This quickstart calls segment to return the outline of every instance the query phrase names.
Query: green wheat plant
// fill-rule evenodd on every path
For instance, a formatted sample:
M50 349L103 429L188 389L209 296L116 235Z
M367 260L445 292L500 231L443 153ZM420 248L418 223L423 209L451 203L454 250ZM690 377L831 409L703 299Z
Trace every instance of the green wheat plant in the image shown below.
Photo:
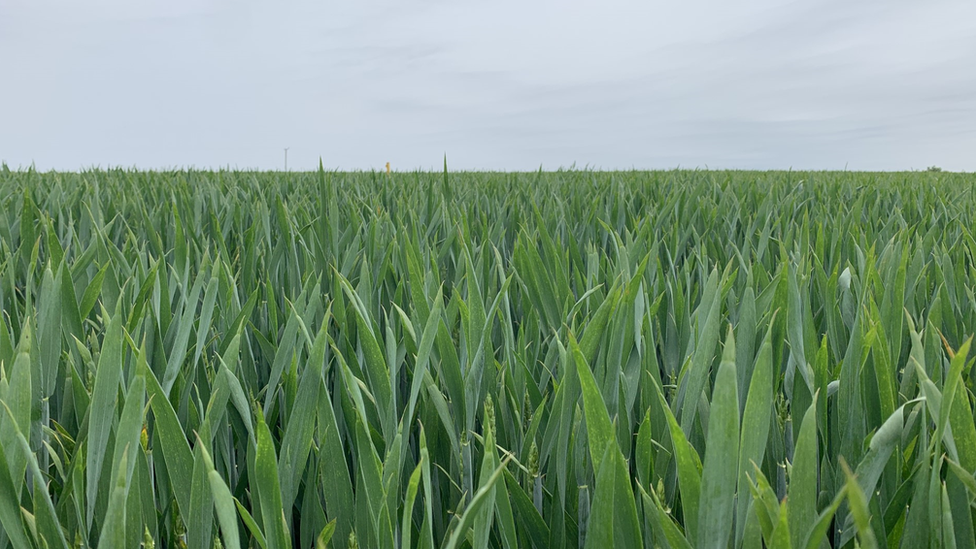
M976 178L952 173L724 172L719 171L458 173L444 172L147 172L116 170L69 173L0 170L0 549L85 548L585 548L862 548L975 547L976 445L971 337L976 331Z

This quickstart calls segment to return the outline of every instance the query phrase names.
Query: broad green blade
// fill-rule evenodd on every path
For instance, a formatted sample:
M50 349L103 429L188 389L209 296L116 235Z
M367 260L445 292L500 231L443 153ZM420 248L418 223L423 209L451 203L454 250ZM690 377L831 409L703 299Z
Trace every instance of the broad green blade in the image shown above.
M730 327L726 340L722 361L719 367L710 408L704 465L702 472L697 541L698 547L727 547L732 531L738 463L734 457L739 455L739 415L735 358L736 354L734 336Z
M283 508L290 511L294 503L312 444L316 415L311 413L319 399L319 394L324 368L327 339L324 323L317 336L302 374L293 412L285 428L284 434L281 440L279 469Z
M185 488L192 485L193 456L177 415L164 393L151 369L140 361L139 375L145 378L149 401L155 421L155 437L160 443L165 462L166 474L170 481L172 497L176 498L181 518L186 525L190 522L190 491Z
M26 531L22 520L21 509L14 496L17 492L9 473L9 466L3 444L0 444L0 493L4 494L0 498L0 525L15 549L30 549Z
M282 503L282 496L280 488L277 461L273 440L269 429L260 410L256 410L257 414L257 439L255 459L257 476L253 481L253 488L259 501L265 534L268 545L266 549L284 549L290 546Z
M813 527L818 515L817 506L818 487L817 483L819 463L817 428L817 399L819 395L815 395L813 402L803 416L791 471L788 498L788 510L787 517L790 534L791 546L799 548L803 547L809 532Z
M98 362L89 413L89 431L87 441L88 451L86 457L87 523L91 525L107 445L116 413L117 401L122 371L123 339L122 334L122 319L121 310L117 309L115 314L110 318ZM108 317L107 311L103 311L103 317Z
M594 471L601 472L602 460L610 444L616 445L613 430L605 403L591 371L577 343L570 333L570 345L576 365L582 390L583 404L585 415L590 454Z
M667 419L677 467L677 479L681 502L685 529L689 542L693 545L697 545L698 524L700 508L702 465L698 454L688 441L662 395L658 395L660 402L660 409Z
M868 501L854 474L850 472L845 463L841 462L845 470L847 480L846 485L849 505L854 521L860 546L866 549L873 549L877 547L877 540L873 529L870 523L870 513L868 507Z
M686 436L690 436L694 422L697 416L698 402L702 393L719 338L721 304L719 299L712 299L710 303L705 303L703 299L703 305L710 305L707 310L699 308L698 315L701 326L701 338L696 346L683 388L684 399L681 409L681 427ZM708 280L705 292L715 292L718 281L717 271L713 271Z
M768 330L758 353L750 382L742 419L738 461L737 500L737 538L741 539L745 525L747 509L751 500L751 493L749 489L749 475L755 466L762 466L769 437L769 428L772 415L773 398L772 351L772 323Z

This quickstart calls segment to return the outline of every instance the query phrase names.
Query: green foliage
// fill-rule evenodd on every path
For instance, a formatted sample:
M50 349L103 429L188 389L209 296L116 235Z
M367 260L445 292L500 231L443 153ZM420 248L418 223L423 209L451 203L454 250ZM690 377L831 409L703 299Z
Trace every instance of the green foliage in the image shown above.
M976 451L970 336L976 331L976 208L972 176L947 173L622 172L454 173L436 173L49 172L0 172L0 549L55 547L372 547L484 549L618 547L973 547Z

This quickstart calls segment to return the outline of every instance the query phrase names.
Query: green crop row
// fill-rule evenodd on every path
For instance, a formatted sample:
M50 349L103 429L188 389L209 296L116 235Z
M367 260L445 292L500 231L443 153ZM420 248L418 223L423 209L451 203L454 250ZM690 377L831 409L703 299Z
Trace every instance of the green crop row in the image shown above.
M430 548L787 547L975 547L976 439L970 335L976 332L976 177L941 173L634 172L472 173L297 173L92 171L78 174L2 170L0 183L0 549L91 547L287 548L292 547Z

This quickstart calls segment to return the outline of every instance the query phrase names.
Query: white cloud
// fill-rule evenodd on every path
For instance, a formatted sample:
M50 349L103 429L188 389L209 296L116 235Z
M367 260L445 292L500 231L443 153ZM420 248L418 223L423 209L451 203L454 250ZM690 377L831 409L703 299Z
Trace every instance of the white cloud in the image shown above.
M444 152L456 168L529 169L573 164L612 168L695 167L905 169L937 164L949 169L976 169L976 30L976 3L944 0L923 4L902 1L724 2L700 0L669 4L620 0L603 2L503 1L491 3L424 1L321 4L307 0L285 3L239 2L9 1L0 4L0 101L4 122L0 134L0 158L11 164L70 169L91 165L278 167L287 145L290 165L313 168L319 155L338 168L379 168L386 160L403 169L437 166Z

